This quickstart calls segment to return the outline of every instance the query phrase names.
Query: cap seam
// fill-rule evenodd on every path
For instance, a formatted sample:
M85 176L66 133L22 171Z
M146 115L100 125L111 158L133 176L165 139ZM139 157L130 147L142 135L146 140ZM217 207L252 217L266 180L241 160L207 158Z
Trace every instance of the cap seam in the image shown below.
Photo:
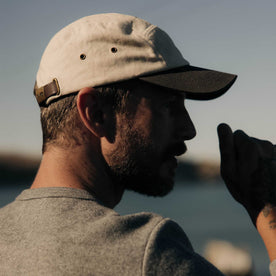
M162 57L162 61L167 65L165 66L168 66L167 62L164 60L163 55L161 55L159 51L154 46L154 44L150 41L149 40L150 34L154 31L152 30L159 28L155 25L151 25L146 29L144 30L143 35L142 37L142 35L138 35L139 37L143 39L143 41L145 41L151 48L152 50L153 48L154 52L158 54L158 57Z

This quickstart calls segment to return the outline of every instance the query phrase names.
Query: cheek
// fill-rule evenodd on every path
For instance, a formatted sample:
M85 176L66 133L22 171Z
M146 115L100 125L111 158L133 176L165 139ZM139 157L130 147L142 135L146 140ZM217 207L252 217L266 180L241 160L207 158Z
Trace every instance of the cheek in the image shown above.
M173 118L167 112L166 114L159 112L159 114L157 114L157 116L154 121L153 130L153 134L154 140L159 148L162 150L166 147L167 147L171 140L173 135L174 123L175 125Z
M152 133L153 123L153 114L151 110L148 105L147 101L144 98L140 103L135 114L134 118L131 120L130 125L131 129L134 130L139 133L142 137L146 138L150 138Z

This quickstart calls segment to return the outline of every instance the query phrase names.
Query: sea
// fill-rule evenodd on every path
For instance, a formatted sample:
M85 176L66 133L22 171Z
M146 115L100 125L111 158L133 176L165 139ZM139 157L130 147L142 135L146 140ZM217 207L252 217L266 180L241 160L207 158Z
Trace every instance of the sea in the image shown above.
M253 261L255 276L269 276L269 259L264 244L243 207L233 199L223 184L189 183L176 183L174 190L168 195L162 198L149 197L128 191L124 195L122 200L115 210L122 215L140 212L153 212L172 219L181 226L189 238L196 252L203 254L207 243L212 240L227 241L238 247L245 248L251 256ZM1 183L0 190L0 208L14 200L21 191L29 187L29 183L21 183L5 185Z

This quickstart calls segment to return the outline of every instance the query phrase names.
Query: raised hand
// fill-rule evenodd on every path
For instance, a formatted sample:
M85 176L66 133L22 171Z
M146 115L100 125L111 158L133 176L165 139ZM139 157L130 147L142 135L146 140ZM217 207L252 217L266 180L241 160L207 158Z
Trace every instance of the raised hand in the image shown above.
M276 148L271 142L257 139L249 136L239 129L233 133L230 127L225 124L218 125L218 131L221 160L221 175L225 182L227 187L234 198L246 208L255 226L256 224L256 220L259 214L262 210L264 211L272 206L276 206L276 158Z

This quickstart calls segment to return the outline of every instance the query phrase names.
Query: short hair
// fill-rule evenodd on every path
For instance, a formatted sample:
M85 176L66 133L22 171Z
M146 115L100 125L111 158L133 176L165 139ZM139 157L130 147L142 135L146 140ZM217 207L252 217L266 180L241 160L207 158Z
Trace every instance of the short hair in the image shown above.
M42 149L42 153L46 152L51 146L55 146L63 148L74 147L81 144L87 140L88 135L88 131L84 126L80 118L77 107L77 92L53 102L48 106L40 107L40 114L43 139ZM106 102L108 102L116 113L127 113L127 105L130 92L129 87L133 87L134 81L127 81L112 85L97 87L100 97Z

